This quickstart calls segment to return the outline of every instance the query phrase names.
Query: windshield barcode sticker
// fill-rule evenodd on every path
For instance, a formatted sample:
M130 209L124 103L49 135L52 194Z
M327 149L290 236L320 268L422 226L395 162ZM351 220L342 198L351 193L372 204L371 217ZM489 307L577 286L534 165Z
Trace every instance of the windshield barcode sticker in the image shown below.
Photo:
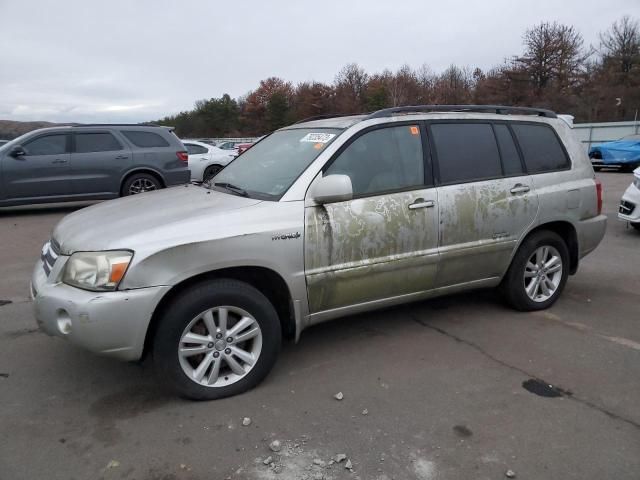
M325 133L309 133L303 137L299 142L322 143L327 143L336 136L335 134Z

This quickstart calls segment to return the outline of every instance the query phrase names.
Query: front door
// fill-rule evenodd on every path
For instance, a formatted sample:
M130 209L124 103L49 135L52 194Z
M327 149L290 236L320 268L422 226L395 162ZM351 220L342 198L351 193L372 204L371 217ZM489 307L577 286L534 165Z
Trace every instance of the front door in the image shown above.
M24 142L22 146L26 154L18 157L4 156L2 166L7 199L24 199L66 195L72 194L69 177L69 133L51 133L36 136Z
M432 123L430 127L440 185L438 189L440 226L440 265L437 282L439 288L470 282L500 277L507 269L514 249L520 237L535 220L538 207L538 199L531 179L524 171L523 164L509 128L506 124L474 123Z
M318 206L306 206L305 251L305 266L310 312L316 313L429 290L433 287L437 268L438 210L437 192L433 187L430 168L426 168L423 153L424 129L418 124L404 124L367 130L341 149L321 174L344 174L351 178L354 196L353 200Z

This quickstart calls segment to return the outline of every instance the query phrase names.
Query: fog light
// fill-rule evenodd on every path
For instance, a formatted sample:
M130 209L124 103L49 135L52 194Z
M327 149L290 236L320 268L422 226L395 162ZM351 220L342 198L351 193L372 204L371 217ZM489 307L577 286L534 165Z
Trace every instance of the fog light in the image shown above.
M66 335L71 333L72 326L72 322L70 317L67 311L63 309L59 309L57 312L57 325L58 329L62 334Z

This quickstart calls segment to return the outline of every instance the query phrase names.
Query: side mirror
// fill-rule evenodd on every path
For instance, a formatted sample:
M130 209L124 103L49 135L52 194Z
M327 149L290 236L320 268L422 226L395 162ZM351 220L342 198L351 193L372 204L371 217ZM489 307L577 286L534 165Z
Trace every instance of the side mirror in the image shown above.
M346 175L334 174L322 178L315 184L311 193L313 200L319 204L338 202L351 200L353 196L353 191L350 177Z
M11 156L15 158L26 155L26 151L24 149L21 145L15 145L11 150L9 154Z

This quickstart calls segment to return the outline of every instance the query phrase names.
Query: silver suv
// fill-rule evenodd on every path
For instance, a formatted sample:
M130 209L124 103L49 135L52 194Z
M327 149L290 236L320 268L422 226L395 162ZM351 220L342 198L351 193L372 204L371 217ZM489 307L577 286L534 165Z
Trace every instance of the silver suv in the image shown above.
M597 247L605 232L606 218L601 212L602 193L588 157L566 123L546 110L488 106L422 106L387 109L370 114L309 120L278 130L238 157L209 182L107 202L72 213L57 225L35 268L31 284L36 317L43 330L95 352L126 360L137 360L150 351L161 380L189 399L212 399L237 394L257 385L273 367L284 336L296 339L308 326L346 315L481 287L500 287L508 303L520 311L545 309L557 300L570 274L576 273L580 259Z
M0 207L27 204L68 201L110 199L189 182L188 156L185 148L170 128L145 125L110 125L101 124L54 127L32 131L0 147Z

